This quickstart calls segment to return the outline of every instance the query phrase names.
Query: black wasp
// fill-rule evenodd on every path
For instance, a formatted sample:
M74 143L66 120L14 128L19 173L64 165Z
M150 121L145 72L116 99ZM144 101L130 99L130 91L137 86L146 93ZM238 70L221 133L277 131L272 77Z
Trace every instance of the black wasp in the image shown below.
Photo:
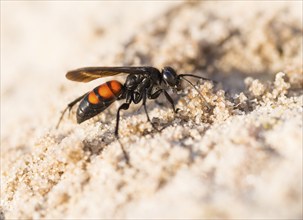
M100 78L117 75L118 74L127 74L126 82L122 84L116 80L112 80L100 85L89 92L79 97L67 105L66 109L63 112L57 125L58 127L67 109L71 110L71 109L76 103L81 102L77 110L77 122L81 123L95 116L103 111L111 105L115 100L126 100L118 109L116 117L116 123L115 134L117 138L118 136L120 113L121 110L127 110L131 103L138 104L141 100L148 120L155 129L155 127L151 121L147 111L146 102L147 99L157 99L162 92L171 105L175 114L177 111L175 108L174 101L166 90L171 89L175 92L181 90L181 80L187 81L190 85L194 87L203 99L201 94L192 83L184 77L193 77L205 80L210 80L203 77L190 74L183 74L177 75L175 70L170 67L164 67L161 72L157 68L145 66L141 67L87 67L74 70L67 72L66 77L67 79L80 82L88 82Z

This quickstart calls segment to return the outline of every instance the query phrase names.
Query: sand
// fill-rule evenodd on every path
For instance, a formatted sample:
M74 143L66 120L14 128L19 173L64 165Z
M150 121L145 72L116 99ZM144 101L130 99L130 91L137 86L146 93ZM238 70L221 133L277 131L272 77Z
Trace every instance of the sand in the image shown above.
M303 30L302 1L190 2L27 2L17 2L1 2L1 192L0 219L85 219L89 218L172 219L238 218L245 219L302 219L302 204L303 88ZM163 96L157 101L148 101L148 111L153 121L161 131L157 131L147 121L144 109L137 105L122 113L120 125L120 139L130 159L128 164L114 135L116 112L121 102L116 102L101 114L79 125L75 118L76 107L62 121L58 130L54 127L67 103L109 79L100 79L87 84L68 81L65 77L66 71L86 66L116 66L151 65L160 68L169 65L175 68L178 73L188 73L206 77L213 81L192 80L204 100L194 88L184 82L182 91L172 96L180 111L175 115ZM123 82L123 76L114 77Z

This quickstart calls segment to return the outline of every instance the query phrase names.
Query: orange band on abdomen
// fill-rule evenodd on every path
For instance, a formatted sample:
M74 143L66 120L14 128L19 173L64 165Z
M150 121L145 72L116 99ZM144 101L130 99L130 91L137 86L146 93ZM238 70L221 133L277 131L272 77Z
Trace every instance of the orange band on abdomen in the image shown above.
M116 96L115 95L112 91L111 88L106 84L108 83L103 83L105 84L100 85L98 89L98 93L102 98L106 100L112 99Z
M88 99L89 103L94 104L98 104L100 102L94 91L91 91L88 96Z
M111 81L109 81L108 84L114 94L116 95L120 94L122 89L122 85L119 81L113 80Z

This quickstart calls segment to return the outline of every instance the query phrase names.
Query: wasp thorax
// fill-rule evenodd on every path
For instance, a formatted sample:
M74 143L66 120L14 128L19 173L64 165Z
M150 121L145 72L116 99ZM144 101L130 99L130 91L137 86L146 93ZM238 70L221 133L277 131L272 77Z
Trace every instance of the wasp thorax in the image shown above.
M137 79L136 75L132 75L132 74L128 76L125 83L125 87L129 90L134 90L137 86Z

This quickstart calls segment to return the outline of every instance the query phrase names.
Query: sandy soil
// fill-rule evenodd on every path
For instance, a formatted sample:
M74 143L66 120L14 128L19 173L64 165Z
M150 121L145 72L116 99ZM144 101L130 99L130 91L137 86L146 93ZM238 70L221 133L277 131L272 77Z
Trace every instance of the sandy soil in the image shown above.
M302 171L303 120L302 116L303 96L303 22L301 1L237 2L115 2L1 2L1 194L0 219L125 218L231 218L302 219ZM158 102L148 101L148 108L153 121L159 128L166 127L159 133L147 121L143 109L135 105L122 114L120 130L121 141L130 157L130 165L125 162L119 143L114 136L116 110L121 103L116 103L99 115L79 126L75 121L75 109L62 122L59 129L55 129L60 113L69 102L108 79L97 80L87 84L68 81L64 76L67 70L85 66L111 66L116 65L150 65L160 68L169 64L181 73L189 73L207 77L217 82L193 81L211 108L206 108L206 104L195 90L184 82L183 92L172 96L180 111L175 115L163 97ZM115 77L123 82L123 76Z

